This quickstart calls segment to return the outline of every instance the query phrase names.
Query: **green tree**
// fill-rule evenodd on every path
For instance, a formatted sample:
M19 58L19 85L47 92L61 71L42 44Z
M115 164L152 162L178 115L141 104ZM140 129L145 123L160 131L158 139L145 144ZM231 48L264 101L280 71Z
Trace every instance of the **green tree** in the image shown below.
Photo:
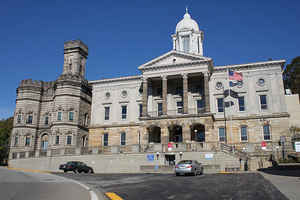
M300 56L298 56L293 59L291 63L287 65L283 74L283 78L285 87L287 89L291 89L292 93L296 94L300 94Z
M0 165L6 165L7 163L8 156L9 150L9 144L10 136L13 126L13 117L11 117L5 120L0 120Z

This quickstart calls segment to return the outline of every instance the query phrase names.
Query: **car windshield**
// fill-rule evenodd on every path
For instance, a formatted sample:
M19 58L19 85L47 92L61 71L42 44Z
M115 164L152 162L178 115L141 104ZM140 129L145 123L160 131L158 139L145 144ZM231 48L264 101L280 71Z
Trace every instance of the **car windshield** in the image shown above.
M192 164L192 161L190 160L184 160L182 161L181 161L177 164Z

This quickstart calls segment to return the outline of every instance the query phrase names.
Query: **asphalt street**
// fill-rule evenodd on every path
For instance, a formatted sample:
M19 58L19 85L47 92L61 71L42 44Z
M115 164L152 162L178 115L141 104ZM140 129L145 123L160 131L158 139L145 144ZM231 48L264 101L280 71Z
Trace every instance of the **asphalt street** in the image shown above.
M125 200L178 200L206 199L215 200L233 200L237 199L250 200L264 199L271 200L287 200L287 198L280 192L271 183L258 173L232 174L206 174L199 176L183 176L177 177L172 174L87 174L59 173L59 175L80 181L106 192L113 192L115 193Z
M70 180L57 176L50 174L43 174L39 173L25 172L10 170L6 168L0 167L0 199L3 200L90 200L90 194L86 189Z

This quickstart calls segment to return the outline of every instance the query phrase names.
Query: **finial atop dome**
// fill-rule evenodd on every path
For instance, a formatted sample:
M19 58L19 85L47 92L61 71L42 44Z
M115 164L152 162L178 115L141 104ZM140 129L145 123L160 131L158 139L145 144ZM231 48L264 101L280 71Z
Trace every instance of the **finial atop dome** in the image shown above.
M177 24L176 28L176 32L184 30L190 30L199 31L199 29L198 25L196 21L192 19L188 11L188 7L186 5L186 13L184 15L183 19Z

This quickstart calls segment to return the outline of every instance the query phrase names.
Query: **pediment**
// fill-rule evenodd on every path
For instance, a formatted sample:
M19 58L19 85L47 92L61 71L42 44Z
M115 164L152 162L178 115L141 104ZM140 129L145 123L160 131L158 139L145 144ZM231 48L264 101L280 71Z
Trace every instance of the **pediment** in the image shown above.
M149 68L164 66L178 65L185 64L190 64L194 62L205 61L211 60L208 58L202 56L191 54L180 52L172 50L172 51L166 53L140 66L139 69L141 70Z

